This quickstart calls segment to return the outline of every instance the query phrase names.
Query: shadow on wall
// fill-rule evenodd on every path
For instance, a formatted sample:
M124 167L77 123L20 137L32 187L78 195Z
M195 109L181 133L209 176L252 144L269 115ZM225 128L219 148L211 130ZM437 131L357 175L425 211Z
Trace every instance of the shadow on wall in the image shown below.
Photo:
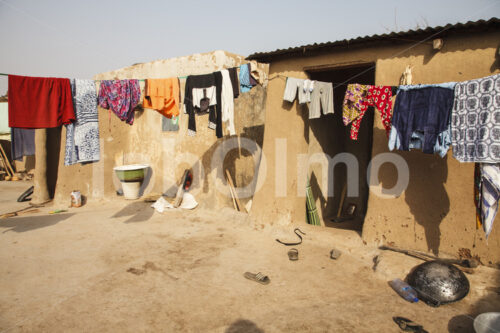
M35 155L30 155L32 156L26 156L25 159L25 164L24 168L27 172L35 169Z
M245 195L251 198L254 192L264 137L265 105L267 90L259 85L247 93L241 93L234 103L234 122L237 135L229 136L225 134L223 138L215 140L199 159L192 165L176 166L193 170L195 179L193 180L192 189L196 189L201 185L200 192L205 194L217 192L212 176L216 175L218 183L226 187L220 189L229 193L229 189L226 184L225 170L228 170L235 185L240 192L245 186ZM207 195L200 201L200 205L208 207L217 207L217 198L224 200L222 195ZM197 178L202 169L204 173L204 179L199 181L203 184L198 184ZM173 194L176 185L167 190L169 194ZM231 198L227 195L227 204L231 206Z
M305 104L299 104L297 99L293 103L283 100L282 103L282 107L284 110L291 111L293 108L295 104L296 106L296 113L302 118L304 125L303 130L303 134L307 144L309 141L309 109L307 105Z
M225 333L264 333L264 330L260 329L256 324L249 320L241 319L239 319L231 324L225 331Z
M321 190L321 187L319 183L316 175L313 170L313 172L311 172L310 180L310 184L313 196L313 198L317 198L319 199L320 207L315 207L321 211L325 211L328 203Z
M58 127L54 128L49 128L45 130L47 131L46 148L47 155L46 157L47 163L46 168L47 166L46 172L48 193L50 198L54 198L56 187L57 180L58 176L58 171L60 154L61 146L61 131L62 127Z
M485 296L479 299L476 303L471 306L469 313L455 316L448 322L448 331L451 333L463 333L474 332L473 323L474 320L479 314L487 312L498 312L500 308L500 271L496 270L496 276L492 281L488 281L487 285L484 289Z
M414 219L414 223L420 224L424 229L428 250L432 251L436 256L439 252L440 240L441 239L440 224L444 218L449 213L450 207L450 201L444 185L448 177L447 157L443 158L437 155L425 154L420 151L412 151L408 152L396 151L394 152L404 158L408 165L409 169L409 183L407 188L404 193L406 205L407 204ZM384 189L389 189L396 185L397 179L397 170L393 165L388 163L381 166L379 173L379 179ZM375 142L387 142L386 131L381 129L374 129L374 136L378 136ZM417 241L418 235L414 233L415 241ZM407 221L401 221L402 225L407 224Z
M490 72L493 73L498 69L500 68L500 46L499 46L496 51L496 55L495 59L492 64L490 68Z
M149 165L145 170L144 179L139 190L139 196L142 197L149 184L154 173L153 174L153 170Z
M246 127L240 135L228 137L216 141L210 148L206 150L201 159L201 163L205 171L202 193L208 193L210 189L209 187L215 185L209 178L213 174L212 163L216 162L217 168L222 168L223 179L217 179L226 185L225 170L228 170L236 187L241 188L250 185L254 179L256 181L248 189L247 197L251 198L254 193L262 150L262 146L264 131L264 125L258 125L260 126ZM252 147L247 147L242 143L241 139L249 139L252 143ZM194 170L200 170L199 160L194 166L189 166ZM225 156L219 155L215 151L220 147L221 154L227 149ZM219 161L213 159L222 159L223 156L225 160ZM253 160L255 155L257 162ZM228 203L231 198L228 197Z

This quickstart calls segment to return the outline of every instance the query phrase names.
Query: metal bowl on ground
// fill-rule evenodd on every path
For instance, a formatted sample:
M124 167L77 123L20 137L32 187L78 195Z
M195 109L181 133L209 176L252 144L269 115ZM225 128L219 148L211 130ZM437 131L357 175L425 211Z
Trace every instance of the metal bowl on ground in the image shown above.
M435 306L448 303L455 302L462 299L468 294L470 287L469 281L462 271L450 264L437 260L424 263L415 267L409 275L407 280L409 285L413 287L417 292L419 298L428 304Z
M500 312L489 312L487 313L483 313L477 316L474 321L473 326L476 333L495 333L500 332Z

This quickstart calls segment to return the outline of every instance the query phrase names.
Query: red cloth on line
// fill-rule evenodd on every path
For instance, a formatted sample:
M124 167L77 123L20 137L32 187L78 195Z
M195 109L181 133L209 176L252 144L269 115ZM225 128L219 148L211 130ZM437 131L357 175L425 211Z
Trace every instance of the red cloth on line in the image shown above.
M9 127L26 128L49 128L58 127L64 124L68 124L75 120L75 115L71 91L70 80L61 78L26 77L26 76L9 75L8 80L8 97L9 119Z

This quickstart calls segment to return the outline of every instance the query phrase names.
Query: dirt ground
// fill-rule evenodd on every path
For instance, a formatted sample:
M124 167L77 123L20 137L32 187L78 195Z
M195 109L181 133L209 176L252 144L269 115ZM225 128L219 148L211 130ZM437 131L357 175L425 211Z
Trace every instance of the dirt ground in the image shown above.
M0 220L0 328L2 332L66 332L70 331L109 332L324 332L401 332L392 320L393 315L408 317L421 324L430 332L472 332L472 319L479 313L500 310L500 296L494 289L500 287L500 271L486 267L479 267L474 275L468 275L472 291L460 302L433 308L421 302L414 304L404 301L386 283L393 278L403 278L420 261L400 254L383 252L363 243L358 233L352 231L300 225L305 234L303 243L295 247L299 250L299 261L289 262L287 255L289 248L276 242L276 238L291 241L296 239L292 226L271 225L272 221L252 221L247 215L228 209L217 211L206 210L155 212L148 203L117 199L109 202L91 203L83 207L70 209L65 213L50 215L49 211L60 207L42 207L39 212ZM0 214L27 206L14 201L31 184L24 182L0 182ZM261 285L242 277L245 271L266 273L272 281L269 285ZM329 259L329 252L334 247L344 252L338 260ZM372 268L375 255L381 259L375 272Z

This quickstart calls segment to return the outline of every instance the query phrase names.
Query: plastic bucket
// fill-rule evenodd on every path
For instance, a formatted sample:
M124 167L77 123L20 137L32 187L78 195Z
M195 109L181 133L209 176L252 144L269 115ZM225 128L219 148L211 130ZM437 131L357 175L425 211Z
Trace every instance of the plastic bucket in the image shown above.
M124 196L125 199L133 200L139 198L139 193L141 185L141 182L121 182Z

